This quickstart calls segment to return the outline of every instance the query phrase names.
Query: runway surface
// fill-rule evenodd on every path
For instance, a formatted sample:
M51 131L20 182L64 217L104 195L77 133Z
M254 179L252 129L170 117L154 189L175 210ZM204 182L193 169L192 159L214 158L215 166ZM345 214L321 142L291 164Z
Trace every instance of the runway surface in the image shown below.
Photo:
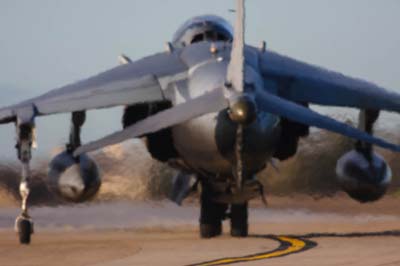
M252 208L250 214L250 237L239 239L230 237L228 224L224 222L224 236L209 240L199 239L197 227L198 206L178 207L166 202L158 203L143 203L121 202L92 204L88 206L51 208L45 207L33 209L32 214L35 218L35 232L31 246L20 246L12 229L14 216L19 212L16 208L0 208L0 266L37 265L82 265L105 266L144 265L316 265L394 266L400 264L400 233L399 216L396 209L397 198L379 204L352 208L353 204L341 199L332 203L325 202L311 203L310 209L299 208L299 200L289 199L296 210L282 203L274 204L275 208L269 209L258 207ZM341 211L336 210L335 205L343 207Z

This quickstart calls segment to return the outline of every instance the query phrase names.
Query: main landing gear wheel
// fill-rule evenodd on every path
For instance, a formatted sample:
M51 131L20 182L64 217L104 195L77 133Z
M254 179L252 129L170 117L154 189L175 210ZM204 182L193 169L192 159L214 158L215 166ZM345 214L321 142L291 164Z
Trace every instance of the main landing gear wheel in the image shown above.
M227 204L223 204L212 201L210 196L204 191L201 196L201 200L200 223L200 234L201 238L210 238L218 236L222 234L222 221L225 217L225 213L227 209Z
M231 232L231 236L236 237L247 237L248 235L248 202L241 204L233 204L231 205L230 216Z
M211 224L200 224L200 234L201 238L210 238L218 236L222 234L222 224L220 221L219 223Z
M24 245L30 244L31 240L31 236L33 233L33 223L29 217L24 216L20 215L22 216L17 217L15 224L15 228L19 236L19 242L22 244L26 244Z

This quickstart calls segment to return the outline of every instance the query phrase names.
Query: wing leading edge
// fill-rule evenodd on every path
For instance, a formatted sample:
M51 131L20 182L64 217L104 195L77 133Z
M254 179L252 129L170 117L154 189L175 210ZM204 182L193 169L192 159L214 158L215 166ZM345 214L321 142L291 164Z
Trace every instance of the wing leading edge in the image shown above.
M287 57L268 50L260 55L260 66L266 80L271 80L277 82L278 91L278 95L288 100L299 102L331 106L352 107L363 109L376 109L400 112L400 94L389 91L375 84L358 79L346 76L337 72L331 71Z
M153 102L161 101L165 100L163 92L170 82L186 79L187 73L187 67L176 54L170 53L159 53L128 64L123 65L104 72L88 79L77 82L51 91L38 97L4 108L0 109L0 123L5 123L15 121L18 116L28 110L36 116L53 114L57 113L78 111L110 107L121 105L128 105L136 103Z

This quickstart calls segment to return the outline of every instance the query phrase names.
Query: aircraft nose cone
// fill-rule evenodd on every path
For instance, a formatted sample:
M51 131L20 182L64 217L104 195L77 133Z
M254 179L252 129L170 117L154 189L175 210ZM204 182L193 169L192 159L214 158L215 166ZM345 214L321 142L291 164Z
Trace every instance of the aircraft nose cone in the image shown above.
M241 97L232 104L229 110L229 116L231 120L240 124L247 125L252 123L256 118L257 117L256 106L255 102L251 99L247 97Z

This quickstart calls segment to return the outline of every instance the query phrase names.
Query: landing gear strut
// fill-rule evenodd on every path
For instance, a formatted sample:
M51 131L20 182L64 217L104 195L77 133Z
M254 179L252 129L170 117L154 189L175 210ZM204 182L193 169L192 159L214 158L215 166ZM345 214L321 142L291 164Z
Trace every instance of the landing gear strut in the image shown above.
M372 136L373 132L374 124L375 123L379 116L379 111L377 110L370 110L366 109L368 110L361 110L359 114L359 122L358 129L364 131ZM358 141L357 141L355 145L355 149L359 152L363 154L366 159L370 161L372 158L373 151L373 147L372 144L364 142Z
M22 200L21 207L21 214L16 218L15 225L15 229L19 236L19 240L21 244L29 244L31 240L31 235L33 232L33 223L31 218L28 212L28 205L27 201L29 196L30 190L30 180L31 176L30 167L31 153L34 136L33 134L34 128L33 122L29 122L21 123L17 122L17 142L16 146L18 158L22 164L22 174L20 183L19 188L20 195Z

